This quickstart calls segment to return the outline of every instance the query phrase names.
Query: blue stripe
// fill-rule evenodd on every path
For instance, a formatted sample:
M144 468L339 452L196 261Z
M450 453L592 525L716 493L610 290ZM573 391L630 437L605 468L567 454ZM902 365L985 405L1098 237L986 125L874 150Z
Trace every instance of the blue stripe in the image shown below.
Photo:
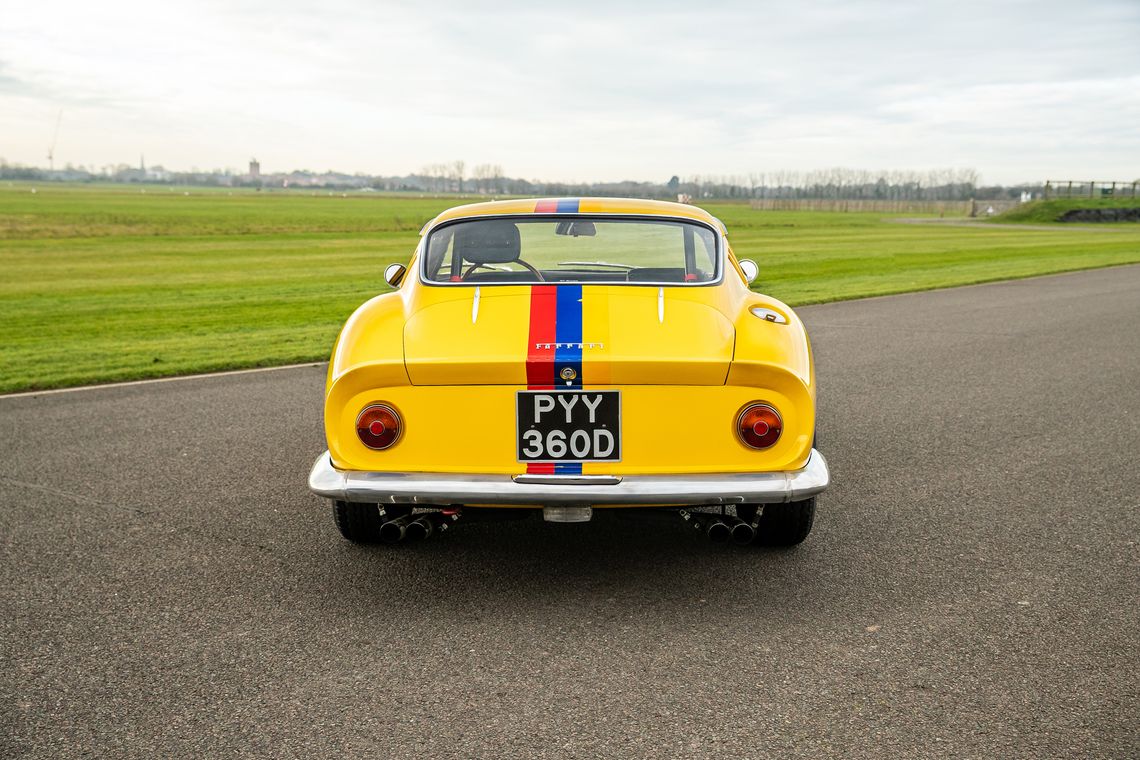
M582 285L559 285L557 289L556 324L555 376L558 387L582 388L582 350L581 345L583 332L582 309ZM574 370L575 378L568 387L560 374L567 366Z
M582 352L581 343L583 339L582 299L582 285L558 285L557 290L556 343L554 364L556 388L581 388L583 380L582 375ZM555 463L555 473L581 474L582 468L580 463ZM574 371L576 377L568 383L561 376L561 372L568 367ZM564 344L575 344L570 346Z
M559 199L557 202L556 213L578 213L579 209L579 199Z

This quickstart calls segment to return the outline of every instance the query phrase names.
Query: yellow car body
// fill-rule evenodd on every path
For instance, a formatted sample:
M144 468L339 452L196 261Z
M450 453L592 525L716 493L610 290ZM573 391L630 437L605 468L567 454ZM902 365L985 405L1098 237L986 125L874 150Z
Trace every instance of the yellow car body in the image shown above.
M425 226L418 246L396 289L365 302L349 319L338 337L328 369L324 419L328 450L316 463L309 483L315 492L339 501L460 507L581 505L596 507L680 506L788 501L812 496L827 486L826 463L813 448L816 420L816 387L810 343L802 322L786 304L750 290L748 276L730 248L723 223L696 206L641 200L583 198L514 200L466 205L445 211ZM679 220L709 229L718 241L719 276L708 284L632 283L589 284L433 282L423 277L424 239L445 224L483 218L515 220L564 216L567 220L608 219ZM517 415L520 392L538 387L558 389L620 391L620 459L563 464L520 462ZM740 411L759 402L778 410L784 428L775 444L760 451L743 444L737 427ZM379 451L364 444L356 429L363 409L382 403L397 412L401 425L397 443ZM752 477L770 490L732 492L732 483L746 483Z

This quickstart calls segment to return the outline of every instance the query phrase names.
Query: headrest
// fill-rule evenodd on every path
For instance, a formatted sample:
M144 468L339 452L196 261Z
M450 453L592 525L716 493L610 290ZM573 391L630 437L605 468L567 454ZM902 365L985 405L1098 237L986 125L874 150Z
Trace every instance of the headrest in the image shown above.
M468 262L481 264L508 263L518 260L521 252L519 231L515 223L508 220L487 220L459 224L455 229L453 247L453 254Z

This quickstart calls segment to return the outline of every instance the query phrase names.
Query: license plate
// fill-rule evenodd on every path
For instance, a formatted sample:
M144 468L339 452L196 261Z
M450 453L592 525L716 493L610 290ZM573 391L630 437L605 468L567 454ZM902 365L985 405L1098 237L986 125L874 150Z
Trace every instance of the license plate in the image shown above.
M564 462L621 461L620 410L620 391L557 390L553 391L518 391L517 396L517 457L520 462Z

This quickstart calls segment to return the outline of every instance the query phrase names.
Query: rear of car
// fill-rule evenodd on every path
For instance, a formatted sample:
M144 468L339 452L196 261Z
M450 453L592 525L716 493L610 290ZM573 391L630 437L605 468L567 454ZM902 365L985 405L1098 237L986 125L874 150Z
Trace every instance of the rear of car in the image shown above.
M317 461L310 482L314 491L343 504L381 505L387 517L417 506L466 515L479 508L541 508L549 519L588 519L594 508L733 506L738 514L763 516L762 505L807 501L828 485L823 457L813 451L815 395L809 346L802 325L787 306L749 291L716 219L662 213L654 206L615 207L614 202L538 201L527 214L502 206L431 223L397 292L372 299L348 321L333 354L325 405L328 454Z

